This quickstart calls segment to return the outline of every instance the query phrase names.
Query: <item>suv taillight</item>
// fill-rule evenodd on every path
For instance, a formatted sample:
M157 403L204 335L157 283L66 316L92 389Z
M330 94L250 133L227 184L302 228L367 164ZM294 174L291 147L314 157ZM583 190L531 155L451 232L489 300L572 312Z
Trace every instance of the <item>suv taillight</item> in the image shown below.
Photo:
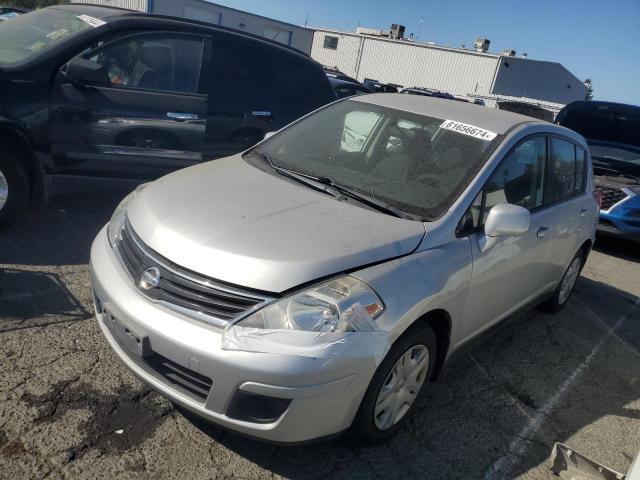
M600 207L601 209L603 197L602 190L598 188L595 188L593 191L593 196L596 201L600 210Z

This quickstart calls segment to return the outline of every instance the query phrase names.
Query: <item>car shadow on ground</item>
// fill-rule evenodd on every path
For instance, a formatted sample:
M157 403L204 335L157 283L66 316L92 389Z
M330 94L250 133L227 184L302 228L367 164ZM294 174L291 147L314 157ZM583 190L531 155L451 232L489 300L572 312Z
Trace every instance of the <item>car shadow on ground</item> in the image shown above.
M577 284L576 293L562 312L554 315L532 312L521 315L506 323L492 337L446 368L438 382L429 385L417 411L396 437L378 446L365 446L344 437L313 445L296 447L274 446L219 429L187 414L188 420L200 430L225 447L270 471L288 478L324 478L329 477L364 478L372 471L385 478L417 477L424 478L512 478L546 461L555 441L565 441L606 415L640 419L640 411L627 405L640 398L640 343L638 337L640 309L634 308L638 299L615 288L583 277ZM626 439L613 437L620 442L623 458L632 458L637 452L624 450Z
M65 321L85 319L93 314L85 308L81 302L71 293L56 273L52 273L9 268L0 269L0 310L2 317L0 324L0 333L32 327L35 321L39 327L57 323L63 317Z
M103 225L107 223L119 201L128 193L124 190L113 190L109 191L65 194L54 196L46 205L33 205L21 214L11 223L0 228L0 264L21 265L55 266L60 265L83 265L88 263L91 243Z

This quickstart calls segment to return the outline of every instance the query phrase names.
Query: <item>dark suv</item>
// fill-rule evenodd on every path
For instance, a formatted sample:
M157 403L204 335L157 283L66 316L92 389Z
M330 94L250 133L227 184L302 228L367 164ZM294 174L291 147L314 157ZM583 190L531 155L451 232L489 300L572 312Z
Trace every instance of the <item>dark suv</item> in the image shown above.
M576 101L565 106L556 117L556 123L573 130L584 136L589 144L593 166L595 184L601 200L601 206L597 231L602 234L619 236L640 242L640 106L601 101Z
M201 161L237 153L261 140L267 132L274 131L337 98L321 66L296 50L263 38L200 22L102 7L73 5L46 8L0 23L0 223L16 211L34 194L43 194L79 181L87 188L89 180L99 180L113 186L114 179L140 182Z

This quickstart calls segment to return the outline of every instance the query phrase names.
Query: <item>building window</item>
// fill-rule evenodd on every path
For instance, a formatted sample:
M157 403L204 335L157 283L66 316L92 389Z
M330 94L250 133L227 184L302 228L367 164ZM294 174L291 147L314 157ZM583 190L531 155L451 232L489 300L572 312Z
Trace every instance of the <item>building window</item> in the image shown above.
M339 37L329 36L328 35L324 37L324 48L335 50L337 49Z

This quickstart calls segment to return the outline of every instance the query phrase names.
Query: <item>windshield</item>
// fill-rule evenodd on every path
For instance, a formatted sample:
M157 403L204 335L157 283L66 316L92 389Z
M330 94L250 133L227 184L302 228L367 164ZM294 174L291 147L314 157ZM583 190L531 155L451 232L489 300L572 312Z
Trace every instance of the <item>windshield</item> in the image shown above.
M23 62L67 38L79 32L91 27L90 22L94 20L94 26L102 22L97 19L84 16L77 16L70 12L53 8L48 8L21 15L9 21L0 22L0 65L8 65Z
M466 187L501 140L501 137L480 128L467 126L444 119L419 115L348 99L328 107L297 123L260 145L260 151L268 155L275 165L316 177L326 177L337 185L351 189L428 220L432 220L441 216ZM466 131L461 133L453 128Z

